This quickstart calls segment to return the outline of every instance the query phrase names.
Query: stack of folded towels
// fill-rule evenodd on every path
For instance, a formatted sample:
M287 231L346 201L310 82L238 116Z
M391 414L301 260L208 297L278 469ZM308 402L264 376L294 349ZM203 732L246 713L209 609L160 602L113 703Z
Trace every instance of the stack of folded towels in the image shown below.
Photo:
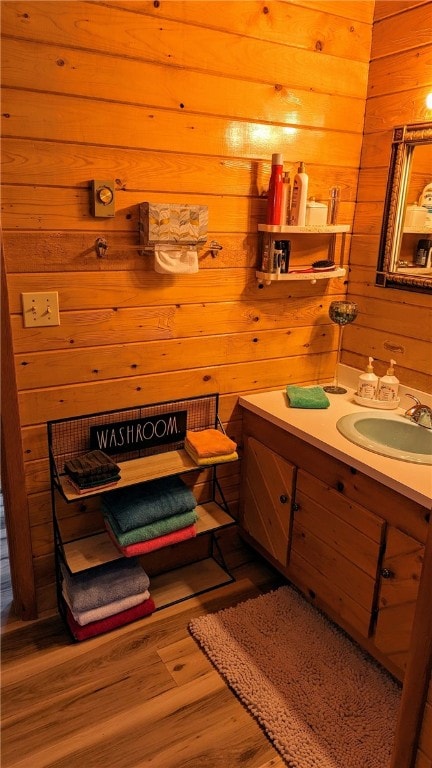
M66 606L66 619L71 632L75 639L82 640L101 634L152 613L156 609L149 592L149 578L137 559L127 559L122 558L92 569L72 574L62 565L62 593Z
M187 431L185 440L184 447L187 452L197 465L207 466L218 463L225 462L234 461L238 459L237 446L235 442L219 430L212 428L198 431Z
M65 462L64 469L73 488L79 493L98 490L99 488L103 489L110 485L115 485L120 478L120 467L108 456L103 452L99 450L94 450Z
M127 557L141 555L196 536L195 523L198 517L195 509L197 502L193 494L180 478L174 476L149 481L133 486L119 489L102 495L102 507L106 529L114 543L122 554Z

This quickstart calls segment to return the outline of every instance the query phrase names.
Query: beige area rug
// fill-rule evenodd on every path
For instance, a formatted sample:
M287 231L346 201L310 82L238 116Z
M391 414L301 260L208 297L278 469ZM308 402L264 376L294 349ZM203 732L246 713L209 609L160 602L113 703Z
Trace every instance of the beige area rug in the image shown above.
M312 606L307 603L295 589L284 585L277 590L221 611L192 620L188 628L222 676L261 725L290 768L388 768L400 697L400 685L341 631Z

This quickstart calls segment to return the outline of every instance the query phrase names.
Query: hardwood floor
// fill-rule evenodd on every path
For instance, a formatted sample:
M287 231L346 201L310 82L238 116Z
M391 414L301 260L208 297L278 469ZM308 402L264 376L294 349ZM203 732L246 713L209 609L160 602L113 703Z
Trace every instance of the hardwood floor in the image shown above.
M192 617L217 610L277 586L282 582L281 578L262 561L250 559L250 551L245 558L237 556L237 564L230 563L237 582L156 612L152 616L103 636L80 643L72 643L58 615L34 622L5 622L2 640L2 768L140 768L282 768L285 764L255 721L226 685L188 633L187 626Z

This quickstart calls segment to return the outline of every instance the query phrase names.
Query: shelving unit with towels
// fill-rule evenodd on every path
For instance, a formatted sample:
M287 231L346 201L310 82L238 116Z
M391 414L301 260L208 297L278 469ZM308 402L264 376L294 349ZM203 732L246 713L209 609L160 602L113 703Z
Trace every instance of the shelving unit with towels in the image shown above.
M111 457L120 467L121 477L114 488L108 488L104 493L156 479L200 471L210 472L210 500L197 506L196 536L210 536L211 556L156 576L151 579L151 595L157 609L234 581L221 555L215 535L216 531L235 524L217 477L217 462L209 466L197 465L184 448L184 431L176 429L175 414L181 414L188 430L217 429L224 433L218 414L218 394L182 399L48 422L48 432L58 605L60 613L65 620L67 608L62 593L62 565L72 575L115 561L123 556L102 526L95 530L73 529L71 516L59 501L79 505L78 510L102 493L101 488L80 493L73 488L64 469L65 462L84 454L92 448L91 436L98 429L114 439L113 424L124 439L127 424L141 421L140 436L158 431L162 441L157 445L137 448L134 444L126 451L111 452ZM178 547L188 545L185 540L174 545ZM118 428L123 424L124 428L121 434ZM140 557L145 566L145 554Z

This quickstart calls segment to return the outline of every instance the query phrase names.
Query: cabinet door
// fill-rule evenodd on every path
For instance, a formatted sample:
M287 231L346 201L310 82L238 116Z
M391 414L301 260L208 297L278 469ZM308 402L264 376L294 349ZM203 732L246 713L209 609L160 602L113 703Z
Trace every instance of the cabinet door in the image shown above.
M396 666L403 670L406 666L419 583L424 555L424 546L411 537L403 533L394 527L390 526L387 533L386 546L381 573L378 606L378 612L374 644L391 659Z
M245 443L245 471L243 483L242 527L278 563L283 566L288 564L292 522L292 502L296 468L292 464L252 437L247 437Z
M380 554L385 525L383 520L363 507L351 501L307 472L297 470L296 509L294 516L292 552L288 577L337 620L356 629L366 638L370 633L375 602Z

